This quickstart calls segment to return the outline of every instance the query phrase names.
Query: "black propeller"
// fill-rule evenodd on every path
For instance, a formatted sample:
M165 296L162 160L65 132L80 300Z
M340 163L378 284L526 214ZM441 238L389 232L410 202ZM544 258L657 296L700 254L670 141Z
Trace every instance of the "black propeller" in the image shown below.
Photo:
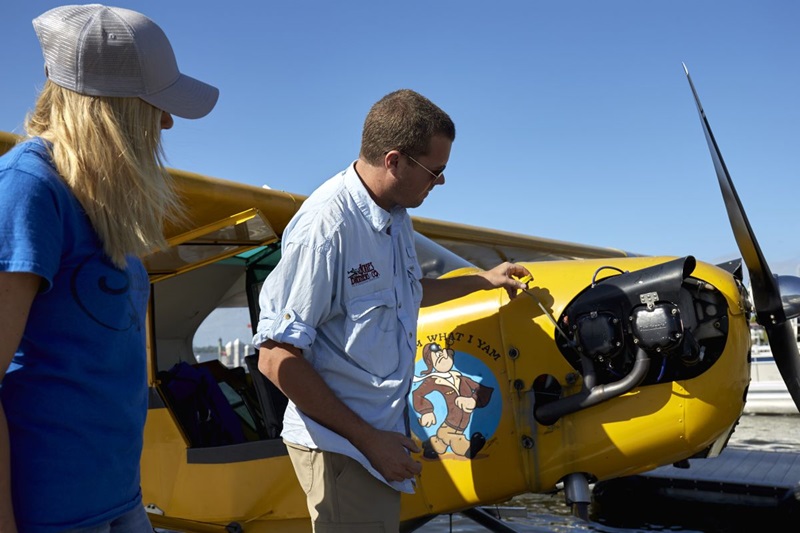
M800 352L798 348L796 334L789 320L800 314L798 306L798 278L791 276L774 276L769 268L752 230L713 135L685 63L684 69L694 97L713 162L731 226L739 249L749 274L757 322L763 326L767 334L773 357L790 394L796 406L800 411ZM786 294L782 296L780 287L784 287Z

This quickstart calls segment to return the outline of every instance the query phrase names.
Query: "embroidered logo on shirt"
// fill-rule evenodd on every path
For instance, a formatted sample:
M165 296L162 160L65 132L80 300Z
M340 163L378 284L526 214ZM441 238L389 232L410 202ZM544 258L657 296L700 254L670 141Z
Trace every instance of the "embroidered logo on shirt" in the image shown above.
M372 262L362 264L357 268L352 268L347 272L352 285L357 285L379 277L379 272L374 267Z

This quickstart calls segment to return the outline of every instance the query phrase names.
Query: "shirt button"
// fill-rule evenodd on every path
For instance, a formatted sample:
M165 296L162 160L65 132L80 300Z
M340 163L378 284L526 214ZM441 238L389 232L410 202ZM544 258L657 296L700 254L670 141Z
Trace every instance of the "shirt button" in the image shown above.
M409 333L409 338L412 338L413 334L411 333Z
M288 313L284 315L284 318L287 320L289 320L291 317L292 316Z
M399 303L398 307L401 308L402 308L402 303Z

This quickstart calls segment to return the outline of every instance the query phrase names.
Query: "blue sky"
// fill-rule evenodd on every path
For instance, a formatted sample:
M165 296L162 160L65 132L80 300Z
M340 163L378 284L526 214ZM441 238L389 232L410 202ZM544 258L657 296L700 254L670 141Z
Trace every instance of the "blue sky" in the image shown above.
M169 35L182 71L220 87L220 101L210 116L196 121L180 119L164 137L169 166L226 179L306 194L357 157L363 120L370 106L386 92L409 87L429 97L452 116L458 130L444 184L411 214L574 242L619 248L648 255L692 255L711 263L738 257L692 97L681 63L686 62L753 228L774 272L795 274L800 255L795 198L800 187L796 157L800 143L800 62L800 3L791 0L729 1L685 0L530 1L414 0L387 2L377 0L206 2L177 0L118 1L114 5L138 10L156 21ZM61 1L6 1L0 11L0 62L5 70L1 87L0 130L19 132L44 78L42 57L30 20Z

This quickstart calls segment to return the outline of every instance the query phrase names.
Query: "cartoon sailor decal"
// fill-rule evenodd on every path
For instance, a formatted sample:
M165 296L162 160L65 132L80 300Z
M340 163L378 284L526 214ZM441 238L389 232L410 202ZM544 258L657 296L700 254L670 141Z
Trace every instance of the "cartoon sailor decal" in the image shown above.
M420 415L418 419L423 447L423 456L429 459L437 459L449 450L456 455L471 459L486 445L488 435L483 431L472 427L472 416L475 409L486 407L490 402L494 388L465 375L454 369L454 350L444 348L437 343L429 343L423 346L423 355L421 363L426 367L414 379L411 396L413 409ZM440 415L438 420L434 403L443 404L439 409ZM475 362L479 362L467 354L460 353L459 358L470 358ZM434 426L440 422L438 428L432 433ZM493 378L487 368L485 374Z

